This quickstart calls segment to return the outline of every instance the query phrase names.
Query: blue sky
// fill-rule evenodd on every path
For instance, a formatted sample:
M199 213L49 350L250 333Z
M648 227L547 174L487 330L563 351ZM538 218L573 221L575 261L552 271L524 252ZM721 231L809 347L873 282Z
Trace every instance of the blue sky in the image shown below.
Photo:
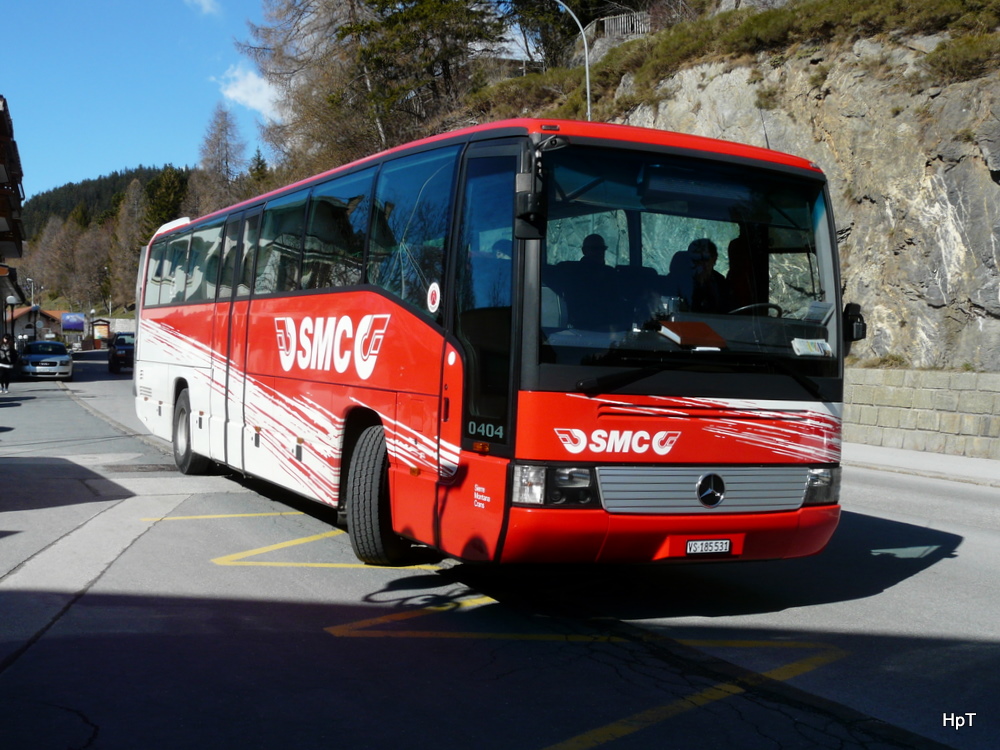
M1 0L0 21L4 36L4 58L0 72L0 93L7 99L24 174L23 185L27 198L53 188L138 166L195 165L215 107L222 102L236 117L250 157L260 142L258 123L275 116L271 93L257 74L253 63L237 51L233 40L249 41L247 21L262 22L262 0Z

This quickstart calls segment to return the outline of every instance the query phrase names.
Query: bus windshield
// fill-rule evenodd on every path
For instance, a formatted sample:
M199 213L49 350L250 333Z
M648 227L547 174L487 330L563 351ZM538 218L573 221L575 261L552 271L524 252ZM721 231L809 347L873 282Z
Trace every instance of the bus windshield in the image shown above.
M725 162L618 149L569 145L543 152L542 167L547 206L547 223L541 256L538 360L542 367L676 369L712 372L769 372L809 378L836 375L839 343L833 234L822 179L798 172L772 170Z

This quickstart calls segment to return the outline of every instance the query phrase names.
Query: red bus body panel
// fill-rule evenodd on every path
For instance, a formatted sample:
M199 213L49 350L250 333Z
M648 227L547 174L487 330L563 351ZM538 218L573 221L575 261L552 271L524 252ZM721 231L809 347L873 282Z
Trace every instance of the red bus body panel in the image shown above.
M525 460L575 460L601 462L719 464L838 463L840 459L840 419L811 402L767 402L649 396L620 398L557 393L524 392L518 396L516 456Z
M517 454L521 460L597 463L708 465L836 464L840 458L840 418L814 404L742 402L649 396L620 398L528 392L519 394ZM839 522L840 508L833 504L783 512L734 514L611 514L601 510L512 508L501 559L505 562L540 562L559 561L631 563L690 558L685 546L688 540L729 539L732 547L725 559L760 560L812 555L824 549Z

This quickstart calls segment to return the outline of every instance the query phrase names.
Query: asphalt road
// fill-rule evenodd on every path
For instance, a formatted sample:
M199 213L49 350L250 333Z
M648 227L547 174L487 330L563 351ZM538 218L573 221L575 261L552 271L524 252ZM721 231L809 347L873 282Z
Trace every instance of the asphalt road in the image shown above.
M911 455L892 467L874 468L877 451L844 470L844 521L826 553L805 560L753 564L605 568L468 566L430 556L420 565L396 569L359 566L345 536L322 509L278 490L225 473L193 479L174 472L168 446L146 434L132 413L130 373L111 375L97 352L80 355L73 383L16 383L0 401L0 746L3 750L209 748L639 748L994 747L1000 731L1000 557L1000 512L990 464L955 464L957 481L942 478L950 463Z

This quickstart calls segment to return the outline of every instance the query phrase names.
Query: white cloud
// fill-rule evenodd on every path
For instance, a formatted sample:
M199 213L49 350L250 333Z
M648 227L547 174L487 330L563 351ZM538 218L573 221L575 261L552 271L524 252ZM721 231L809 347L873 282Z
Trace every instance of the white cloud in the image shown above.
M221 7L217 0L184 0L185 4L200 11L202 13L208 15L221 15Z
M221 92L227 100L234 102L262 115L266 120L275 121L280 120L276 102L277 98L277 92L265 79L255 72L240 65L234 65L229 68L219 82Z

